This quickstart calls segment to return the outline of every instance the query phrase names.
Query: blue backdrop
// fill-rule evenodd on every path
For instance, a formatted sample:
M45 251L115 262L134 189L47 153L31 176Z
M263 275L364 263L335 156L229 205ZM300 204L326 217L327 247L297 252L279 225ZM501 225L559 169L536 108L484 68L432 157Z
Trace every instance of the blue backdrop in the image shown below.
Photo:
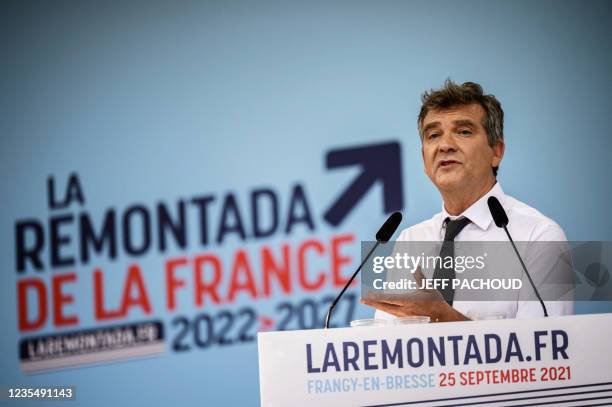
M163 406L179 399L181 405L255 405L259 404L256 330L315 326L323 316L325 297L337 291L333 270L346 277L359 258L359 241L369 239L385 217L384 196L405 213L402 228L420 221L440 210L440 197L423 172L416 122L422 91L440 86L447 77L459 82L476 81L501 100L505 113L506 154L498 177L506 192L539 209L562 226L570 240L612 240L610 171L612 95L612 8L609 1L570 1L198 2L4 2L0 7L1 77L0 108L2 212L0 216L1 308L0 385L76 385L78 404L90 406L136 403ZM146 320L162 320L167 344L164 353L155 357L27 375L21 371L18 346L22 338ZM151 246L140 255L131 255L119 247L115 259L103 253L68 266L50 265L50 218L72 214L61 229L70 241L62 246L62 256L79 253L78 216L85 212L99 229L107 210L114 209L119 219L138 204L151 216ZM324 216L361 172L359 162L340 168L328 168L326 157L332 151L386 143L401 161L401 189L395 181L376 182L333 223ZM128 265L138 264L152 310L135 305L121 318L98 321L93 312L93 269L102 269L107 308L119 305ZM40 328L25 331L18 326L17 283L28 278L39 278L49 290L49 314ZM43 269L38 272L29 262L21 273L16 264L17 223L34 218L44 227ZM207 295L200 307L194 301L190 268L195 255L214 255L221 263L220 302ZM181 201L186 203L186 242L159 249L156 208L161 201L175 217ZM262 287L261 248L268 247L279 260L284 246L289 252L291 287L285 291L276 279L268 293ZM51 278L67 273L76 276L62 289L73 296L64 313L78 316L78 323L59 326L52 321ZM48 177L54 178L56 200L61 202L69 175L76 172L84 203L74 200L63 210L48 205ZM172 258L184 258L188 265L175 269L187 286L176 291L176 307L168 308L166 264ZM224 311L232 315L227 341L199 339L203 313L222 329ZM340 307L336 325L372 314L367 308L347 301ZM203 243L194 198L209 197L206 217L209 239ZM241 251L247 254L251 271L235 271L234 296L229 295L234 266ZM578 304L581 313L611 311L610 303ZM277 212L278 225L269 236L256 236L254 222L274 227ZM250 210L254 190L269 190L254 212ZM243 338L239 332L250 312L257 314ZM299 280L300 259L307 263L304 267L312 288ZM143 228L133 226L133 241L144 239ZM179 317L191 326L183 339ZM125 239L117 223L118 240Z

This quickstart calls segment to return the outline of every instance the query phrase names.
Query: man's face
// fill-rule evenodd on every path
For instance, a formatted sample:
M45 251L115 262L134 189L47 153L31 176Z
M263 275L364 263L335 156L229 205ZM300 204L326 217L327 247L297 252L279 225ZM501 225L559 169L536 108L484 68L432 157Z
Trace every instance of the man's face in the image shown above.
M500 140L493 148L488 143L486 132L482 124L485 113L484 109L478 104L471 104L443 110L436 110L428 112L423 121L423 132L422 149L425 171L434 184L442 191L450 192L462 189L468 192L480 189L494 179L492 167L499 165L503 156L504 146Z

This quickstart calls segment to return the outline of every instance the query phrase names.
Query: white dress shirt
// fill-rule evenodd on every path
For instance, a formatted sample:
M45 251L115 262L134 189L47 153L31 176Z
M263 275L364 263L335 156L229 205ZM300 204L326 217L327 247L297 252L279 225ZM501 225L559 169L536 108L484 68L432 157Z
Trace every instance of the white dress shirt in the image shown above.
M466 241L509 241L503 229L495 226L486 200L491 196L495 196L500 202L506 211L509 221L507 228L514 241L519 242L533 242L537 241L560 242L567 242L566 237L562 229L558 224L535 209L516 199L504 193L499 183L495 183L491 190L458 216L450 216L442 204L442 210L430 219L408 228L402 231L397 240L418 242L429 241L443 241L445 232L445 218L453 220L460 217L467 217L472 221L455 238L455 242ZM470 301L454 300L453 307L458 311L467 316L488 313L502 313L507 318L517 318L540 317L544 315L539 301L517 301ZM549 316L568 315L573 313L572 291L563 297L564 301L545 301ZM542 266L538 264L537 255L530 258L524 258L525 264L533 279L537 281L538 273L543 273ZM393 315L377 310L374 318L389 319L394 318ZM527 279L523 274L525 284L522 289L533 290Z

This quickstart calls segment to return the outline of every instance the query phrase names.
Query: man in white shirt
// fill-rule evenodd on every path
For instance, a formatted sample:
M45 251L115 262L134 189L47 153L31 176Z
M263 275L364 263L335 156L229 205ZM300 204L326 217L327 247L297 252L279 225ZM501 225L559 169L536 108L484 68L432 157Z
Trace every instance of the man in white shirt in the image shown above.
M504 208L509 219L508 230L515 241L532 242L566 241L565 234L559 225L533 208L504 193L496 179L497 171L504 155L503 124L503 111L500 104L494 96L484 94L480 85L469 82L459 85L447 79L442 89L424 93L422 97L423 104L418 119L418 125L422 143L422 154L425 172L439 190L443 200L442 211L428 220L406 229L400 235L397 241L447 241L451 232L450 241L508 241L505 232L494 223L486 201L491 196L495 196ZM454 301L445 294L433 290L428 301L415 301L408 299L388 298L362 299L363 303L377 308L376 318L389 318L416 315L428 315L434 322L469 320L472 315L495 312L504 314L508 318L543 316L541 304L533 299L528 301ZM573 301L545 301L549 316L571 314L573 310ZM527 268L537 281L538 274L546 273L545 264L539 264L538 255L525 259ZM533 290L527 281L524 290Z

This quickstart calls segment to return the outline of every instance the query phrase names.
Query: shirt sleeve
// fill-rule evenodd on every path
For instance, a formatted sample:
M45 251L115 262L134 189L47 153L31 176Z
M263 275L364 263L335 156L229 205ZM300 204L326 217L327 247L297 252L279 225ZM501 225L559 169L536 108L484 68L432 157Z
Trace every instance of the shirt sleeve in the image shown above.
M549 316L573 315L574 294L573 281L573 269L569 246L565 234L560 226L553 222L547 225L539 231L534 232L533 241L528 242L525 252L525 264L543 300ZM543 309L525 273L523 271L523 287L520 293L517 309L516 318L543 317Z

